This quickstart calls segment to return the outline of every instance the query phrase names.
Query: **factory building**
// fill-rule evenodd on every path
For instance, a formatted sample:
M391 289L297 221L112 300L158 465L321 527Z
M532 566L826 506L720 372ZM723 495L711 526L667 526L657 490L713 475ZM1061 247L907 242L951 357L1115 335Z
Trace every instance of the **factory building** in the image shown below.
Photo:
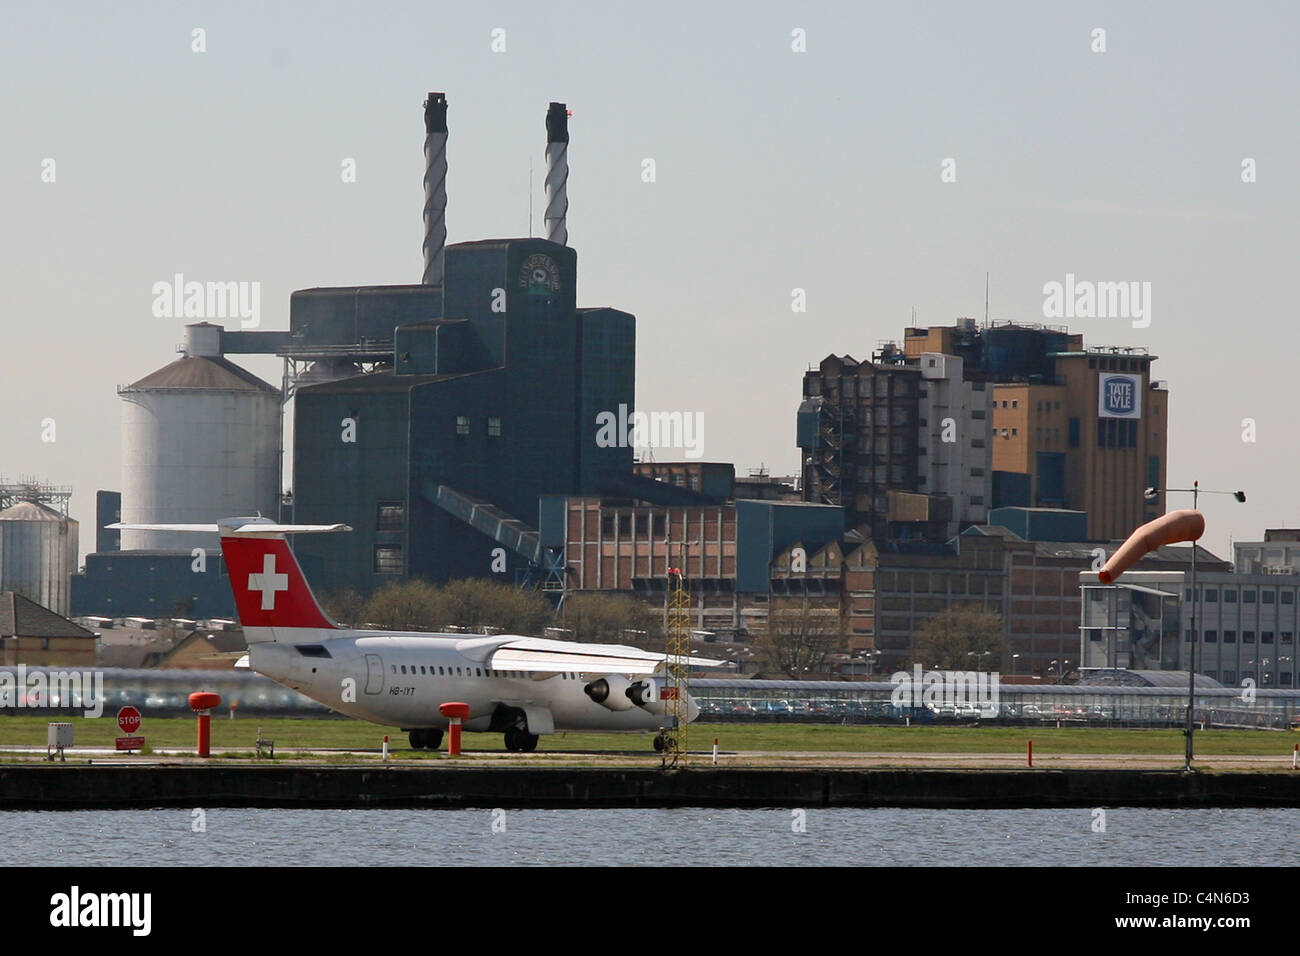
M963 528L987 521L989 508L1014 507L1072 510L1086 514L1086 540L1118 539L1161 511L1143 498L1145 487L1164 487L1168 422L1168 390L1149 373L1154 357L1142 348L1085 348L1081 335L1041 325L984 324L963 318L954 326L905 329L902 350L887 342L868 364L831 356L804 377L804 400L799 409L797 441L804 453L804 499L844 505L851 524L879 540L946 540ZM888 429L912 421L918 435L912 443ZM919 383L907 376L919 371Z
M1300 573L1276 570L1278 566L1255 567L1250 552L1257 543L1234 544L1235 568L1201 549L1194 588L1188 562L1175 570L1126 572L1118 583L1102 585L1093 571L1079 572L1077 580L1084 606L1080 622L1080 651L1087 666L1186 669L1196 640L1195 671L1230 687L1249 680L1260 688L1294 688L1300 686L1300 670L1297 666L1297 636L1300 632ZM1193 601L1196 617L1193 630Z
M66 506L70 492L30 483L24 485L0 487L0 563L0 591L14 592L59 615L69 614L71 578L77 568L79 524L67 515Z

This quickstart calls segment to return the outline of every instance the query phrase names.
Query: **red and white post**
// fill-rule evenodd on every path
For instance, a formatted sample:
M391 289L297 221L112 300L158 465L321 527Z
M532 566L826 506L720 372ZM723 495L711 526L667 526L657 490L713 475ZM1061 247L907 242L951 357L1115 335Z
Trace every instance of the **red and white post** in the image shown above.
M461 743L462 721L470 717L470 708L468 704L461 702L444 702L439 708L441 714L449 719L449 739L448 754L455 757L461 753Z
M221 700L220 695L210 692L197 692L189 695L188 702L192 710L196 711L198 716L197 737L197 756L206 758L210 755L210 719L211 710L220 706Z

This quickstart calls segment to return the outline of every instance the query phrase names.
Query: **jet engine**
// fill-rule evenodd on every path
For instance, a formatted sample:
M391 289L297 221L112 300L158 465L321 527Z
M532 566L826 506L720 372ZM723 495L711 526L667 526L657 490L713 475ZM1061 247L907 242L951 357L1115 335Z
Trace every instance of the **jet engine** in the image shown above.
M634 705L645 708L648 704L658 701L658 689L653 679L641 679L630 685L626 691L626 695Z
M592 681L584 686L584 691L592 701L612 711L625 711L633 708L633 701L630 694L631 682L625 677L618 675L612 675Z

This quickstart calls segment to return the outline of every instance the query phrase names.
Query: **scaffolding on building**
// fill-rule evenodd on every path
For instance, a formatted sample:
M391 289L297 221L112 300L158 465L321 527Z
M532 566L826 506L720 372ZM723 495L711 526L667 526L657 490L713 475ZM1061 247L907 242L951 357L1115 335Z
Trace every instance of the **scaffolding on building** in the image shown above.
M39 503L59 512L63 517L67 517L69 502L72 495L72 487L55 485L31 477L20 477L16 482L8 482L0 478L0 510L6 509L20 502L27 501Z

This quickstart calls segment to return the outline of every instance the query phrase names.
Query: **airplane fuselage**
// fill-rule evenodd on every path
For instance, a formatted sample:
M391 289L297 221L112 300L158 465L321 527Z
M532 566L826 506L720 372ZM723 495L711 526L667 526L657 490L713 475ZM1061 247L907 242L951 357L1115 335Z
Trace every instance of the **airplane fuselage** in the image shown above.
M488 648L463 651L464 635L351 631L331 631L328 639L312 642L250 644L250 668L341 713L378 724L402 728L446 728L450 721L439 712L439 705L454 701L469 704L471 717L463 724L467 731L497 730L506 713L548 711L555 731L647 731L662 727L663 714L637 706L615 711L592 701L584 691L586 681L579 672L500 671L485 666ZM688 702L692 720L699 712L694 700Z

